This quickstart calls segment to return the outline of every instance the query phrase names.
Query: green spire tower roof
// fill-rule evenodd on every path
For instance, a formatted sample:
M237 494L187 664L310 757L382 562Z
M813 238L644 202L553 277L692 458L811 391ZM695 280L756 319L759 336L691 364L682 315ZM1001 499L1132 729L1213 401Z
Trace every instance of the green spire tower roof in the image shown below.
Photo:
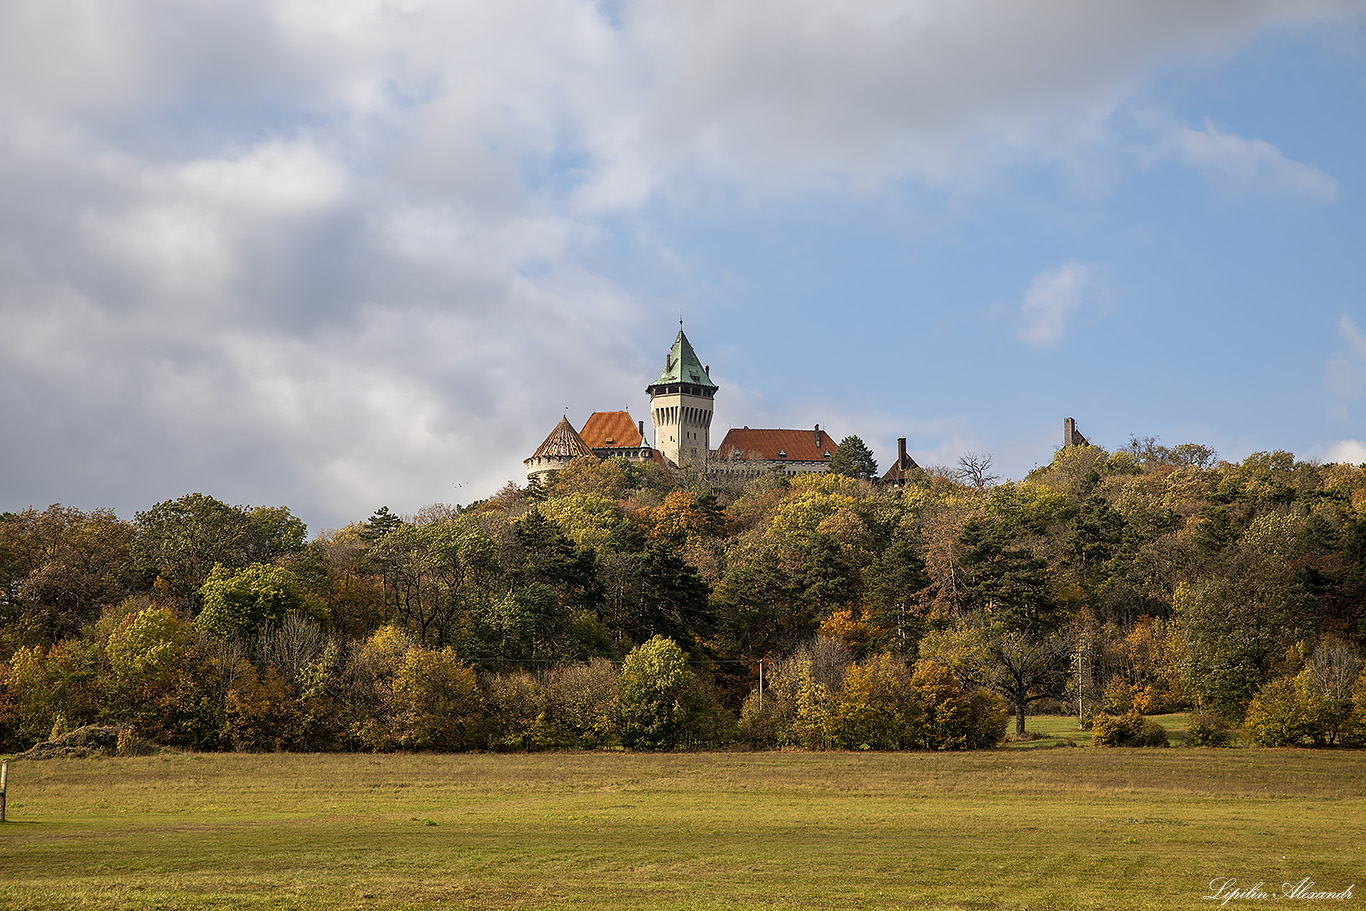
M680 326L680 330L670 352L667 356L664 370L656 380L647 388L647 392L652 392L655 387L676 384L688 384L714 390L718 388L710 378Z

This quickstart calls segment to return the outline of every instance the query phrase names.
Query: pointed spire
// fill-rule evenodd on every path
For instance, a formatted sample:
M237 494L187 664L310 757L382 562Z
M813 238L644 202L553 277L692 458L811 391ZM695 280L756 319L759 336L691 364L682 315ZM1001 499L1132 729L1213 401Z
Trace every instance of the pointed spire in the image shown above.
M706 368L701 362L682 329L682 320L680 317L680 330L666 359L665 369L650 386L683 383L715 389L716 385L711 379Z

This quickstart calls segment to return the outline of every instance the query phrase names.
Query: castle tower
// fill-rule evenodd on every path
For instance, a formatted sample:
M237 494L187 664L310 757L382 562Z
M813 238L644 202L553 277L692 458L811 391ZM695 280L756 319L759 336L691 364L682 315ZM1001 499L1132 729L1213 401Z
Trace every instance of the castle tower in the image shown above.
M524 460L529 482L538 481L540 477L550 472L566 467L572 459L585 457L596 459L597 457L568 421L567 417L563 417L541 445L531 457Z
M668 355L663 372L647 389L651 402L651 414L656 446L665 458L680 467L705 468L709 451L709 429L713 414L713 399L718 387L709 378L709 368L702 365L682 329L680 320L680 331Z

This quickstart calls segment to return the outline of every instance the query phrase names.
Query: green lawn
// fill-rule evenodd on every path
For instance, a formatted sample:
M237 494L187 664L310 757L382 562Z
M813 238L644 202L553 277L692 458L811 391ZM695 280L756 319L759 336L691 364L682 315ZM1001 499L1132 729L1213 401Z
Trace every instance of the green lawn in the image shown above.
M1026 720L1026 733L1035 739L1007 743L1009 749L1045 749L1055 747L1090 746L1092 742L1091 730L1081 728L1076 716L1045 716L1028 716ZM1190 717L1188 712L1149 716L1164 726L1172 746L1184 746L1186 742L1185 729ZM1010 731L1014 731L1013 722Z
M877 908L1206 908L1210 880L1227 877L1271 890L1308 877L1321 887L1366 894L1366 752L1314 751L1077 748L1002 750L972 754L793 753L456 755L187 755L10 763L9 822L0 827L0 908L559 908L854 909ZM1314 905L1352 906L1360 899Z

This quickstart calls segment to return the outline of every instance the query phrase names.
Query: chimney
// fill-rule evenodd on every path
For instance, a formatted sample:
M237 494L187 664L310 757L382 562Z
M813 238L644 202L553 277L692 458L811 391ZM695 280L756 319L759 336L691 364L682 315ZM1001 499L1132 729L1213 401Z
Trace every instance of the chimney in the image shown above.
M1064 447L1069 447L1073 445L1075 433L1075 420L1071 416L1064 419Z
M815 445L818 447L821 445L821 438L820 425L816 423L814 430Z
M638 423L638 430L643 443L645 439L644 428L644 423L641 419Z
M902 437L898 439L898 459L897 464L898 468L905 469L907 462L906 438Z

